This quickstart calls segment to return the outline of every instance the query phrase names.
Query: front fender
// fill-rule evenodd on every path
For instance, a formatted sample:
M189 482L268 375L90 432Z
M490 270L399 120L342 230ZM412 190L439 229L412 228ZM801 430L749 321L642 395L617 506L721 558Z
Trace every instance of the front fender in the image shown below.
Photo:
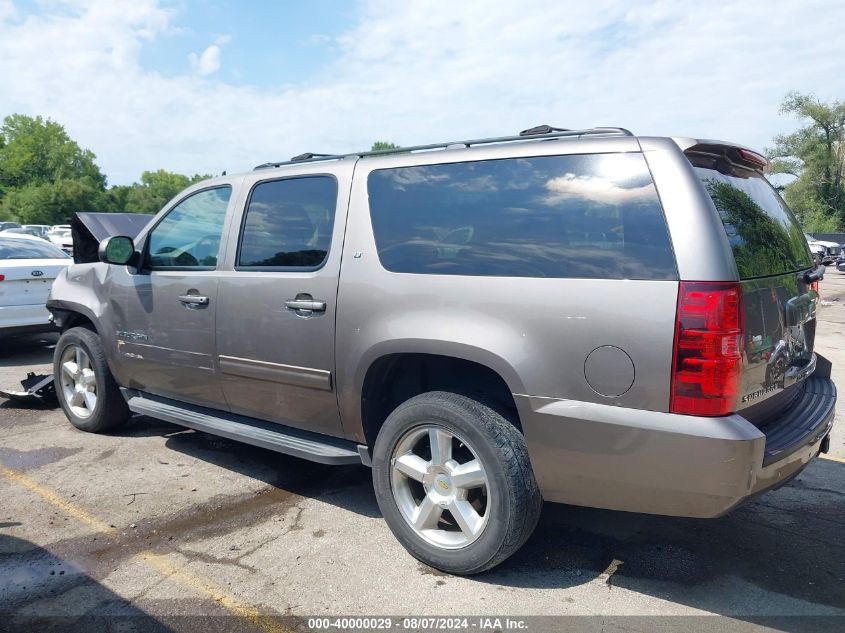
M81 315L92 323L102 341L108 362L114 374L116 355L116 345L115 330L109 308L108 297L108 286L111 266L100 263L73 264L60 273L52 285L46 306L53 315L55 324L63 330L72 325L75 314Z

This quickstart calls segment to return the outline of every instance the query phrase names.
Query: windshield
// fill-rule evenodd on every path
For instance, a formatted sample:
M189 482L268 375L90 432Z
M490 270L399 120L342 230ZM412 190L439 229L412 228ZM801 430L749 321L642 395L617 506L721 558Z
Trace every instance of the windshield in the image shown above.
M812 267L812 262L805 235L791 211L763 175L756 171L731 163L722 156L707 154L693 154L688 157L718 211L733 251L740 278L744 280L792 272Z
M0 260L25 259L68 259L69 256L56 247L48 243L38 240L34 240L14 238L6 238L0 237Z

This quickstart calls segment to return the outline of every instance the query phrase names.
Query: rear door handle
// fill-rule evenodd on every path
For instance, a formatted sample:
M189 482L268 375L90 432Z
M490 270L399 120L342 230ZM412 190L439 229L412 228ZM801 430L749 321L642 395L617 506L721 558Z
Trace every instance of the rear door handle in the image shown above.
M209 297L205 296L197 295L187 294L185 295L181 295L178 297L179 301L185 304L194 305L209 305Z
M324 301L309 300L303 299L285 300L285 305L288 309L300 311L323 312L326 310L326 302Z

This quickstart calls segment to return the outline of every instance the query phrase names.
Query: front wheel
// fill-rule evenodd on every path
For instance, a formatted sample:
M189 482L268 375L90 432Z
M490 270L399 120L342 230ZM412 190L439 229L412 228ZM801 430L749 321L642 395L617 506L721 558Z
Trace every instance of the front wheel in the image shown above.
M131 415L107 364L103 347L98 334L84 327L75 327L64 332L56 345L54 357L54 381L58 400L69 421L80 430L97 433L112 429L125 423Z
M432 567L455 574L475 574L496 566L521 547L533 531L539 518L542 502L529 460L523 436L505 417L480 402L458 394L443 392L429 392L417 396L400 405L387 419L378 436L373 453L373 478L378 502L385 520L396 537L413 556Z

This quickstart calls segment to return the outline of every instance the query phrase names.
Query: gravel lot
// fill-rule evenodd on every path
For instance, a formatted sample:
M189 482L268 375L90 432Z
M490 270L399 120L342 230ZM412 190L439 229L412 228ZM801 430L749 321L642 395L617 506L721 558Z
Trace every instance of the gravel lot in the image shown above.
M601 630L844 630L845 618L845 432L841 401L829 456L817 460L788 485L715 520L672 519L547 504L536 534L518 554L494 571L470 579L447 576L417 563L399 546L381 519L365 467L329 468L141 417L113 435L90 435L73 430L59 409L26 408L0 400L0 613L5 613L0 629L85 630L255 630L274 631L320 629L308 617L341 615L588 616L576 619L527 621L528 630L571 628ZM833 361L836 381L845 385L845 275L830 268L823 283L816 349ZM45 371L50 365L55 335L0 340L0 384L10 388L29 371ZM497 623L472 618L468 628L495 630ZM731 618L677 617L714 614Z

